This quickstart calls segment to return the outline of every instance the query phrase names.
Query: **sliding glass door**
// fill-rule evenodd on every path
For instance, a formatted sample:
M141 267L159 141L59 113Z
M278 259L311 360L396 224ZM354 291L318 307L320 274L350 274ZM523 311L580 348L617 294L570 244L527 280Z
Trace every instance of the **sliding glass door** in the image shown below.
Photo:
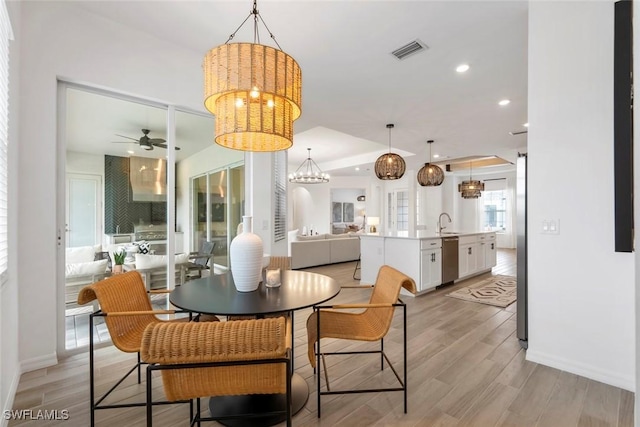
M215 242L213 262L217 267L229 268L229 259L228 250L231 240L237 235L237 229L244 211L244 164L234 164L192 179L192 206L194 206L193 225L193 250L197 251L205 241Z

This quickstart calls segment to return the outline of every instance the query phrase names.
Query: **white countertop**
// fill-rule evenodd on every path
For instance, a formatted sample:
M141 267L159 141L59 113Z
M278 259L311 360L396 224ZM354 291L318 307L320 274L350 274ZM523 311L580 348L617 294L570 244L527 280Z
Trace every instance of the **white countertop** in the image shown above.
M494 231L445 231L442 233L438 233L433 231L425 230L418 230L409 236L387 235L382 234L378 233L369 233L359 235L362 237L377 237L388 238L411 239L434 239L450 237L456 237L463 236L484 234L495 233Z

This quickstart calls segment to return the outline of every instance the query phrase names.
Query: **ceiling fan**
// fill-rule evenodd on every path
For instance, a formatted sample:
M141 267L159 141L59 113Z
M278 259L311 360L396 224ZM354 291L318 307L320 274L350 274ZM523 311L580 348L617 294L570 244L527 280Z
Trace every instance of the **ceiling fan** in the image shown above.
M148 150L152 150L156 147L164 148L168 148L166 144L165 145L166 140L161 138L153 138L147 137L151 130L147 129L141 129L143 136L138 139L122 135L116 134L116 136L134 141L136 141L143 149ZM131 143L128 141L113 141L113 143ZM180 150L180 147L175 147L176 150Z

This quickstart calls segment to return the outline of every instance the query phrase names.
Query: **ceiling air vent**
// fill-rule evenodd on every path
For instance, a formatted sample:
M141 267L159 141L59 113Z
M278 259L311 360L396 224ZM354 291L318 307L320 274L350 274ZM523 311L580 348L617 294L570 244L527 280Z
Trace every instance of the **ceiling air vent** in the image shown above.
M423 51L429 48L421 41L417 39L393 51L392 53L396 58L400 60L404 59L409 56L422 51Z

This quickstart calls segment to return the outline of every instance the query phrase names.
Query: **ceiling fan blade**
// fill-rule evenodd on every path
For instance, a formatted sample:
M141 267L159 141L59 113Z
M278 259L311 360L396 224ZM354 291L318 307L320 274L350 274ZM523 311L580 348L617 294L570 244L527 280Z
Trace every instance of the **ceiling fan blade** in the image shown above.
M157 138L151 138L148 140L152 143L165 143L166 141L165 139Z
M125 144L137 143L137 141L111 141L111 143L127 143Z
M169 147L165 144L159 143L151 143L155 146L167 149ZM180 150L180 147L175 147L175 150Z
M134 138L127 136L116 134L116 136L123 138L129 139L134 141L139 142L139 139Z

